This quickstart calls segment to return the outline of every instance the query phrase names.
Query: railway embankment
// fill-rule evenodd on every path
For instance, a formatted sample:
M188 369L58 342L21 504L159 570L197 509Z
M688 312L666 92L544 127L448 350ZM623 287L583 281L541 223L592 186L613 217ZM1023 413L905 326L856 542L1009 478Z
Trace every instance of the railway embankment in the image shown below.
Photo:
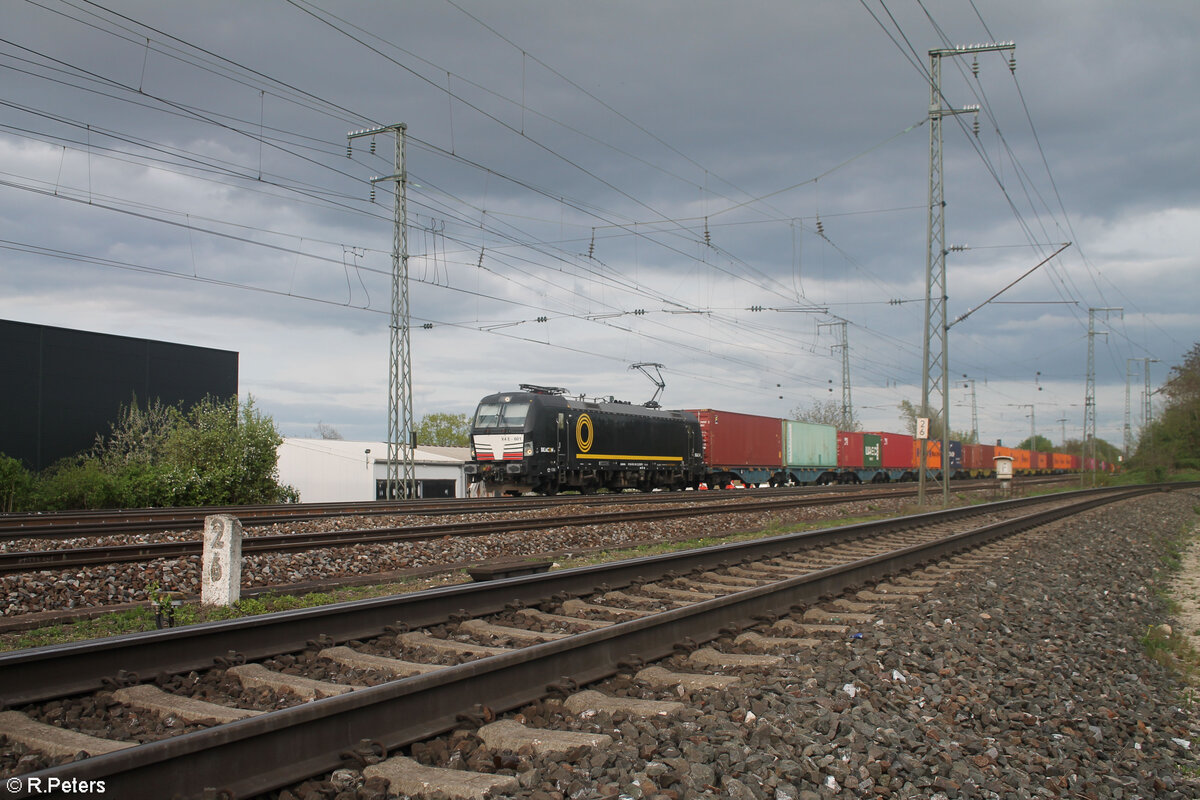
M878 613L875 622L823 640L818 648L789 653L779 665L739 670L740 683L726 688L668 692L655 699L683 700L686 709L670 718L572 712L554 698L522 709L519 718L531 725L610 735L609 744L552 757L496 751L471 726L411 749L421 763L504 773L519 783L502 797L555 800L579 796L660 800L721 797L742 800L821 800L825 798L1192 798L1200 796L1200 716L1179 673L1147 653L1147 632L1169 620L1167 565L1183 531L1195 528L1198 493L1193 490L1161 494L1113 505L1024 534L1019 545L988 564L961 571L909 603L893 604ZM310 781L277 795L280 799L338 797L380 800L389 796L381 781L347 770L324 781ZM628 673L595 687L608 694L647 696ZM690 670L682 653L666 667Z
M588 688L614 698L675 702L670 711L641 713L593 704L569 688L508 713L461 716L451 732L363 761L269 795L280 800L385 800L403 791L405 755L422 764L503 777L499 797L543 800L588 797L658 800L729 797L758 800L819 800L823 798L1195 797L1200 795L1200 727L1188 688L1156 636L1177 610L1168 602L1182 535L1194 529L1200 491L1181 489L1118 502L981 547L844 597L797 607L756 637L732 628L699 649L683 647L647 669L635 662ZM20 775L41 766L38 754L13 751L3 771ZM140 729L151 717L125 714L123 739L158 738L165 733ZM552 730L588 736L604 745L580 743L548 750ZM72 715L73 702L30 708L30 715ZM829 613L842 624L809 626L807 642L785 637ZM648 672L693 674L688 681L649 679ZM529 742L496 733L500 729L533 737ZM702 674L721 673L716 684Z
M538 530L521 530L518 524L511 533L325 548L297 553L257 554L243 556L242 587L248 591L269 587L288 592L298 583L324 582L326 587L373 582L385 583L435 571L459 571L468 565L513 558L555 556L563 558L600 549L618 550L671 541L683 541L701 536L720 536L804 523L837 524L844 519L899 513L908 501L901 499L879 499L866 502L808 506L749 513L732 506L727 514L653 521L616 523ZM94 608L100 611L123 604L146 602L157 592L179 592L193 597L200 592L200 558L194 556L145 562L0 575L0 618L5 620L39 612L74 611ZM275 525L271 532L282 533L332 527L334 520L298 523L282 531ZM142 534L140 540L157 540L159 536L175 538L188 534Z

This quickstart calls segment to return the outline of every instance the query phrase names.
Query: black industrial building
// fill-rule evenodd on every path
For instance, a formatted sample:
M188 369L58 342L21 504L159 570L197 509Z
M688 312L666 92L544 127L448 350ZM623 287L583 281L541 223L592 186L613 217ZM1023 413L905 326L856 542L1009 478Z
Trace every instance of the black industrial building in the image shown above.
M142 405L157 398L164 404L189 406L209 395L224 399L238 395L238 352L0 320L0 447L0 452L23 461L30 469L41 470L61 458L91 449L98 435L107 434L123 406L128 406L134 398Z

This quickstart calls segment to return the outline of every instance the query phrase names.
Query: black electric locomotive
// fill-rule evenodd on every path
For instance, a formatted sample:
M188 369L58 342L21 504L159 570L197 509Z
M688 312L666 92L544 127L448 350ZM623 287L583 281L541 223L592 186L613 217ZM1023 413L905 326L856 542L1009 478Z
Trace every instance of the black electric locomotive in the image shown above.
M563 389L522 384L521 391L490 395L481 400L474 418L471 433L472 461L465 466L470 481L481 483L484 492L517 494L532 491L548 495L569 489L588 494L603 488L616 491L631 488L642 490L696 488L704 473L702 438L697 418L689 412L664 410L620 402L567 398Z

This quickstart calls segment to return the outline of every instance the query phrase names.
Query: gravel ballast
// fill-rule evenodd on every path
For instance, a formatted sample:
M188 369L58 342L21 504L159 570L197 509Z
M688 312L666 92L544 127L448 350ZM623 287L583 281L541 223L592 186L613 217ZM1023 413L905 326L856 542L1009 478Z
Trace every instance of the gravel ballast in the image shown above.
M614 718L605 713L575 716L553 698L522 709L518 718L530 725L608 734L613 744L553 761L528 754L489 752L470 728L412 747L412 755L423 763L515 775L521 788L507 797L547 800L574 798L808 800L827 798L1200 798L1200 724L1176 676L1147 656L1141 640L1149 628L1168 620L1159 591L1169 577L1161 572L1168 541L1195 527L1198 493L1178 491L1108 506L1027 534L1023 546L992 565L957 577L913 602L880 611L876 623L787 657L782 666L743 671L742 685L715 691L647 691L622 674L596 687L605 693L684 701L689 708L673 719ZM340 770L336 780L312 781L271 796L282 798L388 798L379 779L364 781L358 770ZM669 669L688 671L683 655L662 662ZM735 649L722 639L717 649Z
M552 553L579 553L599 548L625 548L650 543L761 530L770 526L801 523L837 524L843 518L898 512L903 505L901 500L887 499L832 505L809 506L751 513L737 511L703 518L699 523L691 517L650 522L628 522L552 529L315 549L299 552L244 555L242 569L242 585L245 589L368 576L387 571L423 570L443 565L461 565ZM149 600L154 592L179 592L189 596L200 594L200 557L188 558L0 575L0 617L12 617L41 612L106 607ZM365 521L381 523L377 518L339 518L249 529L246 535L265 535L307 531L324 531L358 527ZM14 540L4 545L13 550L37 546L45 550L66 545L78 547L99 544L94 540ZM135 536L136 542L163 541L196 538L196 533L165 532ZM430 519L384 518L384 522L400 524L430 524Z

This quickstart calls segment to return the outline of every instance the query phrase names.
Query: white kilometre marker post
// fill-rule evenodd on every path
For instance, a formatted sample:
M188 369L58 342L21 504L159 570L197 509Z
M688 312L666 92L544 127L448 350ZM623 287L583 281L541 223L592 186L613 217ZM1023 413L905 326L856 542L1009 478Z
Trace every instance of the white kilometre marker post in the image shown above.
M240 600L241 557L243 530L240 521L231 515L213 515L205 518L201 575L202 579L201 601L203 605L216 605L229 606Z

